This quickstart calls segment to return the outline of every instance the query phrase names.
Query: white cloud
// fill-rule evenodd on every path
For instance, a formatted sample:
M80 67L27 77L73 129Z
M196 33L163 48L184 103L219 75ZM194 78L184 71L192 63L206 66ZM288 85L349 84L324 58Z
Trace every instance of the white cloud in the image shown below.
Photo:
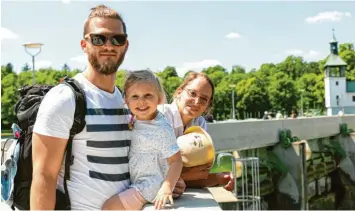
M35 69L37 70L41 68L47 68L52 66L52 62L47 60L42 60L40 61L35 61ZM32 62L28 62L28 63L31 67L32 63Z
M0 29L0 40L7 39L15 39L19 37L18 35L13 32L9 29L2 27Z
M76 56L71 58L70 60L73 61L80 63L87 63L88 62L87 55L85 54L83 55Z
M300 56L307 60L317 59L320 58L321 54L321 53L315 50L304 51L299 49L293 49L285 51L285 54L289 55Z
M285 51L286 54L293 55L298 55L296 56L301 55L303 54L303 51L298 49L293 49Z
M318 57L322 54L320 52L313 50L311 50L307 53L306 53L304 57L307 59L320 58Z
M218 60L212 59L205 59L201 61L191 62L186 62L180 67L176 68L177 72L179 76L183 76L186 72L191 70L196 71L200 71L205 68L212 66L219 65L223 65Z
M330 11L325 11L327 12L321 12L314 16L307 17L305 20L307 23L313 24L315 23L330 22L337 22L341 21L344 17L351 17L351 13L349 12Z
M71 0L61 0L62 2L62 3L66 4L70 4L71 2Z
M225 34L225 38L230 39L237 39L241 38L241 35L240 34L235 32L232 32L230 33L226 35Z

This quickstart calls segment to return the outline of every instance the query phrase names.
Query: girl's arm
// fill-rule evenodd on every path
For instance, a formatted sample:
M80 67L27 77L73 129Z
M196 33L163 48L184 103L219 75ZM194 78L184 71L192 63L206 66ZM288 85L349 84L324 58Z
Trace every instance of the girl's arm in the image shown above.
M164 186L168 187L171 190L173 190L174 186L175 186L177 181L179 180L183 165L182 161L182 157L180 152L179 152L168 158L168 162L170 166L167 174L167 178L164 180L163 185Z
M167 175L166 179L164 180L162 185L160 189L157 194L156 198L154 200L156 210L157 209L164 208L167 201L169 200L172 205L173 203L173 199L172 194L173 196L173 190L178 180L179 180L183 165L182 160L182 158L180 152L178 152L172 156L168 158L168 162L170 166Z

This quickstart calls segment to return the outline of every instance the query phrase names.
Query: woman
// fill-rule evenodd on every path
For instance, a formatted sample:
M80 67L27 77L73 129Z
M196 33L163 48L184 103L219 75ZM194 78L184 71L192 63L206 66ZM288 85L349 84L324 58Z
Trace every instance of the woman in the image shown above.
M178 87L173 96L174 100L171 104L160 105L158 108L165 116L173 128L175 133L176 137L182 136L185 130L191 126L195 125L200 127L207 131L207 124L202 114L208 112L212 106L214 94L214 85L211 79L206 74L202 73L190 72L186 77L183 83ZM182 169L181 179L177 184L175 188L175 192L174 196L176 197L182 194L186 186L188 187L195 188L208 187L218 185L223 185L226 190L233 190L234 186L234 179L231 173L226 172L220 173L209 174L208 164L201 166L186 168Z

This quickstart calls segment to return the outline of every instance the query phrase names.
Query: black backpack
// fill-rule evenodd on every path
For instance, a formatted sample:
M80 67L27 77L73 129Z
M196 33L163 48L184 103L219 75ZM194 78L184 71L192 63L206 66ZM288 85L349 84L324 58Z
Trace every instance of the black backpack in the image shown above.
M15 107L15 111L17 119L17 123L22 131L19 139L17 140L20 144L20 153L18 162L17 173L14 179L13 202L12 209L16 208L22 210L30 210L30 191L32 179L32 137L33 129L39 107L44 97L49 90L55 86L49 85L33 85L31 86L25 86L19 90L20 94L20 98ZM56 199L55 210L69 210L71 209L69 196L67 186L67 180L70 180L70 173L69 169L73 162L74 157L72 155L72 144L73 138L76 134L81 132L85 126L86 104L85 94L80 85L75 79L65 77L61 82L71 87L75 95L76 104L73 125L70 131L69 141L67 142L65 159L64 186L65 193L64 193L57 189L56 192Z

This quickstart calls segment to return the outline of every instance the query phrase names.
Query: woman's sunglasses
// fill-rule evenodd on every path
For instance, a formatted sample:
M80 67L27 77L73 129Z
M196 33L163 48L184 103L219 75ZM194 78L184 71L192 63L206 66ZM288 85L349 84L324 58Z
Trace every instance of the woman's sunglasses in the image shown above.
M117 46L121 46L125 44L127 40L127 34L119 34L111 36L107 36L100 34L89 34L92 45L97 46L104 46L109 39L112 44L112 45Z

